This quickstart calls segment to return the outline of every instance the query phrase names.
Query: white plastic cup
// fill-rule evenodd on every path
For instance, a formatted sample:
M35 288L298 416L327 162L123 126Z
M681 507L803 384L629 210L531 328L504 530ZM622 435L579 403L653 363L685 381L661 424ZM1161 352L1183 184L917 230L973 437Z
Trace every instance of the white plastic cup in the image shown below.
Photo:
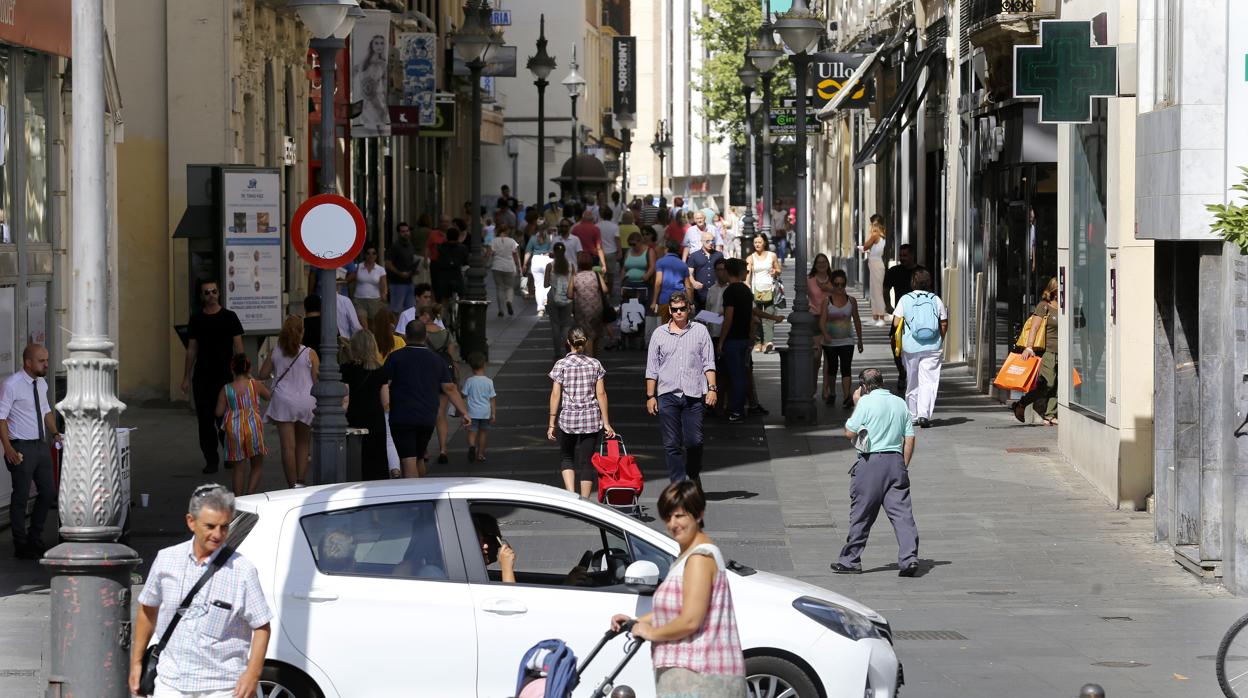
M143 492L140 496L141 506L146 509L149 505L149 494Z

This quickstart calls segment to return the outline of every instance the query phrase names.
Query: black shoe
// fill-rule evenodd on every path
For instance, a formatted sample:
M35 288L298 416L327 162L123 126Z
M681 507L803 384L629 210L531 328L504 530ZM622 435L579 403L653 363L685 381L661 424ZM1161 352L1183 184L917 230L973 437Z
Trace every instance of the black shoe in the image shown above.
M508 315L514 315L514 313L513 306L511 302L507 302L506 304L507 310Z
M916 421L918 421L918 425L922 428L927 428L931 426L929 419L925 418L920 418Z
M853 399L851 395L850 397L846 397L842 404L842 408L853 408L854 406Z
M448 464L448 457L446 453L440 453L436 461L437 464Z
M504 315L501 309L500 309L497 314L497 317L501 317L500 318Z
M835 394L830 394L824 397L825 404L830 406L835 404Z
M467 457L470 464L476 461L477 452L477 448L474 446L469 446L468 451Z
M899 570L898 575L900 577L912 578L916 576L919 570L919 563L916 561L910 563Z
M768 415L769 411L764 407L760 404L756 403L747 407L747 413L751 415Z
M206 474L210 474L218 472L218 466L216 463L212 463L205 466L201 471L201 473Z
M859 568L854 568L846 566L838 562L830 564L831 571L838 574L852 574L854 575L861 574L862 570Z
M738 413L733 413L728 415L727 420L730 423L739 423L744 420L744 416Z

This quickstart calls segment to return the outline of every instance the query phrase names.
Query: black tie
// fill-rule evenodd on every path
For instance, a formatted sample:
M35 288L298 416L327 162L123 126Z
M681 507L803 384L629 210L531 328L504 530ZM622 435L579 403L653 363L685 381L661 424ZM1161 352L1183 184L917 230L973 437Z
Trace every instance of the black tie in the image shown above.
M34 395L35 405L35 413L40 443L45 441L45 436L44 425L42 419L42 411L38 388L38 381L37 379L32 382L32 390Z

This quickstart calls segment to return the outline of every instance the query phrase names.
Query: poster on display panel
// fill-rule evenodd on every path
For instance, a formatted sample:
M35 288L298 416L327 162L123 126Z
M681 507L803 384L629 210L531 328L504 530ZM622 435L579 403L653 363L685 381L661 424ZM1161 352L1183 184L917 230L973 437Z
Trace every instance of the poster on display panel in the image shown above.
M245 332L252 334L276 334L281 328L283 318L282 287L281 179L277 170L227 170L222 171L223 278L222 282L223 304L237 314Z
M358 116L351 121L351 135L358 138L390 135L390 124L387 94L389 71L390 32L390 11L368 10L355 24L350 37L351 81L351 101L353 105L359 105Z
M419 126L433 126L438 118L434 100L436 89L437 63L437 35L429 33L399 33L396 41L403 70L401 105L419 109Z

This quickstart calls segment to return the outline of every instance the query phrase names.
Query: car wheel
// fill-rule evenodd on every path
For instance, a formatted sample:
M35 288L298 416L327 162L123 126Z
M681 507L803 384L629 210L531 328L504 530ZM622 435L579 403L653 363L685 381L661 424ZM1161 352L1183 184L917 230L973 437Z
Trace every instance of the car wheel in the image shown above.
M785 659L769 656L758 656L746 659L746 670L748 693L749 698L818 698L819 692L807 674L795 664Z
M257 698L324 698L322 694L311 679L298 670L289 667L269 665L264 667L257 688Z

